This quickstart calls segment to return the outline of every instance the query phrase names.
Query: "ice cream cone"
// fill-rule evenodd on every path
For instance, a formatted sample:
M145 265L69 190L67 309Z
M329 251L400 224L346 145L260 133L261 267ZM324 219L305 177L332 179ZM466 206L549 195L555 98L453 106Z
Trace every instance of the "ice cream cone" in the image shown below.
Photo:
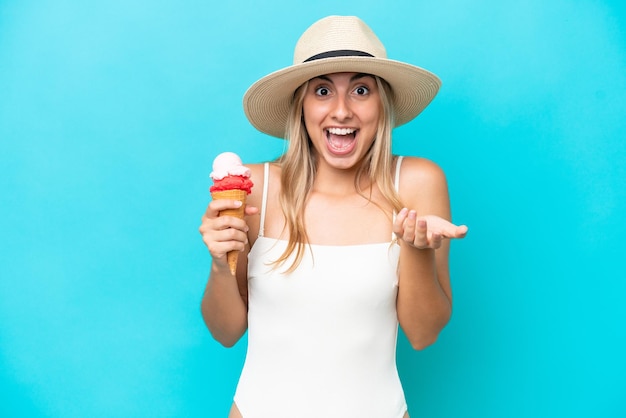
M247 196L247 192L243 190L233 189L229 190L211 192L212 200L223 200L225 199L242 201L242 205L238 208L224 210L220 211L219 216L232 216L243 220L246 200ZM239 252L237 251L231 251L227 253L227 259L231 273L235 276Z

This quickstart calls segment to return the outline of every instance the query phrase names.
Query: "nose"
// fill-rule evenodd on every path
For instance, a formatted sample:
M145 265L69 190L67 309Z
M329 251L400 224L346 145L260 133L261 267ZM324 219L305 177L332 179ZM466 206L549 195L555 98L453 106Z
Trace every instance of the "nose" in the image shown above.
M349 99L343 95L337 95L332 112L332 116L335 120L339 121L343 121L351 118L353 114L350 104Z

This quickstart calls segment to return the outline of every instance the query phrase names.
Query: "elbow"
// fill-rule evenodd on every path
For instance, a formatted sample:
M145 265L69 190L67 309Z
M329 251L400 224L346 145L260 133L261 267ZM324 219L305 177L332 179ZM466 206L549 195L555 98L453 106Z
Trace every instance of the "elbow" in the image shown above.
M227 338L218 336L212 333L214 339L224 347L227 348L231 348L237 343L239 339L237 338Z
M420 327L420 330L407 337L411 345L414 350L420 351L436 343L440 334L440 333L450 320L451 314L451 309L447 309L435 318L432 318L428 325Z
M209 312L204 304L201 307L201 312L203 320L213 339L225 348L232 348L241 338L246 330L245 325L243 328L238 324L228 321L224 321L223 318L217 317Z
M221 345L226 348L230 348L234 346L240 339L243 333L237 332L233 330L228 330L220 329L211 326L207 323L207 327L213 339Z
M422 336L418 338L409 339L411 346L414 350L419 351L423 350L432 345L437 341L438 337L438 333L434 333L433 335L426 336Z

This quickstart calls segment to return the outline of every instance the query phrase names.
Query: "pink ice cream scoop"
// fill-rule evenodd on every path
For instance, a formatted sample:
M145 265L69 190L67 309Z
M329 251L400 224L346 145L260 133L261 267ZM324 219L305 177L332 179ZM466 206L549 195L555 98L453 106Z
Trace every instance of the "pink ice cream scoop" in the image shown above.
M245 191L250 195L253 184L249 178L251 174L250 170L242 164L240 157L236 154L232 152L225 152L220 154L214 159L213 166L213 170L210 175L214 182L210 189L211 192L230 190L236 189Z
M243 165L241 158L236 154L232 152L223 152L216 157L213 162L213 170L209 176L214 180L220 180L227 176L240 176L249 178L251 174L249 169Z

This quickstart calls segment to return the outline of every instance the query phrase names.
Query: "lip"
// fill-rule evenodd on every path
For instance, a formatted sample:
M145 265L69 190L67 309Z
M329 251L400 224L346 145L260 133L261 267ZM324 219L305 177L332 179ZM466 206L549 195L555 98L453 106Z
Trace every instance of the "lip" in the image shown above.
M341 156L349 154L353 152L357 144L359 130L355 128L339 127L324 128L324 133L326 140L327 149L330 153L334 155ZM352 134L346 135L339 135L330 133L329 129L338 130L353 130ZM349 136L349 135L353 137L350 139L346 139L339 141L332 141L332 137L337 138L341 136Z

